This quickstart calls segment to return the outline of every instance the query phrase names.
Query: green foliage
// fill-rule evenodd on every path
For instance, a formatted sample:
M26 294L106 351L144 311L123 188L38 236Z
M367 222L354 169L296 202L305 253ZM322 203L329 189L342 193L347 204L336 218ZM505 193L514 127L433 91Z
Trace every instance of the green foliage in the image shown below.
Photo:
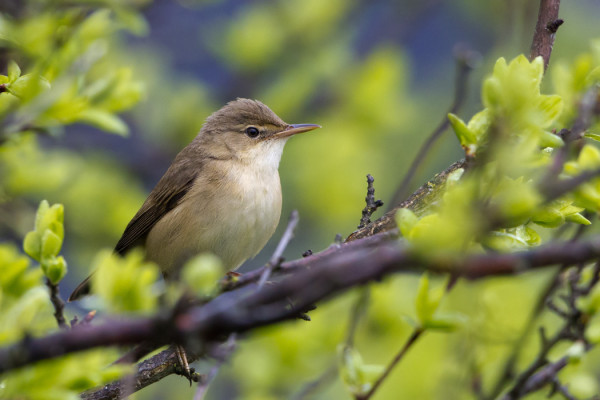
M42 279L42 271L38 268L31 268L27 257L19 253L14 246L7 244L0 244L0 343L5 344L20 339L25 332L33 333L42 331L48 328L53 321L47 313L50 309L47 292L43 286Z
M109 251L100 252L93 264L92 287L92 292L98 295L101 307L112 313L149 313L157 310L158 298L161 292L156 284L160 271L155 264L144 261L144 254L140 251L130 251L124 258Z
M372 387L374 382L381 374L386 367L379 365L369 365L364 363L360 354L356 349L341 345L338 347L338 354L340 374L350 393L356 396L366 394Z
M106 56L110 36L123 29L143 33L143 19L122 7L114 11L102 9L89 13L84 6L54 11L43 12L20 21L0 14L0 45L13 49L22 54L27 66L28 74L22 74L23 67L12 60L9 64L7 76L0 76L0 83L5 83L6 93L0 93L0 122L5 121L4 136L32 129L51 129L78 122L91 124L106 131L123 135L128 132L127 125L114 114L130 108L142 98L144 90L142 85L134 80L129 69L104 66L100 61ZM10 122L8 117L12 114L18 115L16 121ZM60 32L60 38L55 38L56 32Z
M553 67L551 73L552 84L556 92L564 99L566 107L559 120L563 126L571 126L579 111L577 111L579 102L586 91L595 85L600 84L600 39L591 41L590 52L586 53L580 54L572 61L560 60ZM600 127L597 123L589 129L589 133L598 133Z
M417 324L413 323L416 329L422 330L439 331L454 331L465 322L465 318L458 314L453 314L445 312L437 312L441 301L447 291L448 281L444 282L433 289L429 288L429 279L427 274L423 274L420 279L415 302L415 307L417 319Z
M80 399L80 393L86 390L112 381L120 378L131 371L131 367L123 364L111 364L119 354L113 350L100 349L47 361L13 372L5 376L0 387L0 398L7 399L48 400L75 400Z
M543 62L540 57L530 62L522 55L507 63L502 57L497 61L492 75L484 80L482 92L482 102L486 108L477 114L466 124L455 115L449 115L450 122L468 157L477 159L479 165L465 177L448 182L441 202L428 214L419 219L407 209L397 214L398 225L403 235L422 255L437 257L456 256L466 252L480 252L485 248L507 251L523 249L541 244L542 238L535 225L547 228L557 228L569 222L587 225L591 223L580 213L586 210L598 210L594 181L584 184L576 191L551 202L546 203L538 187L550 165L553 148L562 146L562 140L550 131L561 115L564 103L559 95L540 95L540 87L543 75ZM565 164L565 173L571 175L599 165L600 154L595 148L586 146L577 160Z
M41 202L36 215L35 224L35 229L27 234L25 237L23 246L26 253L31 257L40 263L42 270L46 276L53 284L57 284L67 273L67 267L66 262L62 256L58 256L61 249L64 236L64 229L63 225L64 215L64 207L60 204L56 204L51 207L48 202L45 200Z
M182 285L186 286L191 293L201 298L208 297L216 293L217 284L223 276L224 270L221 260L216 256L211 253L205 253L197 256L188 261L181 271L181 281Z
M327 129L290 141L281 168L285 204L302 209L304 231L310 233L310 244L295 240L299 247L322 248L334 232L350 232L365 195L361 177L368 171L378 179L377 196L386 199L411 160L419 143L438 119L450 96L449 63L428 65L429 88L422 86L410 71L416 64L388 37L380 43L366 43L357 16L373 11L356 2L311 0L239 4L235 13L200 25L198 37L206 46L197 50L201 58L215 62L232 83L227 88L180 72L162 44L123 40L123 33L144 34L149 27L136 8L149 0L63 2L29 0L21 17L0 17L0 43L11 61L0 80L7 91L0 94L0 215L10 237L23 237L33 224L31 206L44 198L66 205L70 264L85 270L99 247L112 246L148 191L132 173L143 168L145 178L159 173L135 162L127 168L100 145L91 150L62 148L59 134L66 124L83 123L123 135L128 130L119 113L132 107L147 94L150 99L127 117L127 125L137 125L134 145L142 156L167 148L159 160L163 163L194 136L206 116L225 100L239 95L262 99L288 122L318 122ZM572 126L580 100L598 75L598 42L587 54L575 56L580 38L568 45L570 53L559 60L556 47L549 72L553 85L548 97L539 93L540 65L522 59L499 63L483 89L483 109L466 122L454 115L448 116L467 155L488 164L450 178L445 196L425 217L402 211L398 216L400 228L410 245L423 256L452 257L488 249L512 251L540 244L552 230L573 222L587 224L582 210L598 211L600 187L590 181L571 194L545 204L537 186L553 155L560 143L550 131ZM545 276L466 284L462 282L439 302L440 288L404 275L374 285L368 314L357 330L356 346L372 365L385 365L411 329L402 316L420 314L419 323L430 329L464 328L456 335L426 335L380 389L377 398L470 398L471 371L481 372L484 390L522 325ZM232 362L223 365L221 375L228 379L214 382L250 399L285 398L339 360L343 376L323 388L322 399L347 396L343 379L359 393L379 372L364 363L355 348L336 355L336 348L346 335L346 315L352 304L350 294L311 311L311 324L298 321L257 331L240 341ZM1 334L6 343L21 339L24 332L39 336L56 328L40 268L35 268L11 246L0 245ZM87 361L85 353L20 371L18 378L3 377L1 397L74 398L78 390L110 380L102 371L117 356L103 350L105 358ZM124 261L105 256L111 275L101 282L100 304L105 312L150 312L166 289L156 282L157 274L137 256ZM501 0L488 3L466 0L455 3L470 22L499 21L507 7ZM597 393L596 367L584 358L567 380L573 394L585 399ZM196 293L210 294L215 266L191 263L182 273ZM560 175L561 180L599 167L594 147L585 148L578 160L571 160ZM416 184L458 157L459 146L446 142ZM166 398L183 389L178 379L149 388L139 396L147 399L164 389ZM596 318L593 292L580 308ZM54 136L40 144L31 132L41 130ZM558 34L557 44L565 33L591 25L589 19ZM514 54L514 50L494 46L489 54ZM419 7L406 3L400 14L410 16ZM47 238L47 253L55 252L57 242ZM591 326L586 333L595 343L600 336ZM500 223L491 230L485 223L492 215ZM43 235L31 243L42 254ZM585 135L598 138L597 122ZM456 318L446 310L458 310L469 319ZM126 310L116 304L132 294ZM125 139L114 138L108 146L120 147ZM533 343L525 349L523 360L532 355ZM423 375L436 384L421 385ZM78 125L69 130L77 136Z

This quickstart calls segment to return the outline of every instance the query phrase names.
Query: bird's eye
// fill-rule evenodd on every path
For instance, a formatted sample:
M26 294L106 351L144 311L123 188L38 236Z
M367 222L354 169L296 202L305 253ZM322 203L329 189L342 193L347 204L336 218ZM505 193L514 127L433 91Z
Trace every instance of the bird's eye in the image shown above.
M252 126L246 128L245 132L249 138L256 138L259 134L260 133L258 129L256 127Z

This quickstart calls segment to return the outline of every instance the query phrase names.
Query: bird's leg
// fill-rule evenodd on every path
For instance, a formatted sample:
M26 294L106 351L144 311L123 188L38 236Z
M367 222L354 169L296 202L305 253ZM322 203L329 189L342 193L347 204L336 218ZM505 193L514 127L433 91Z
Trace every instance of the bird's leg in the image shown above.
M189 381L191 386L194 379L194 374L191 369L189 365L186 353L184 347L180 345L175 345L175 351L177 355L178 359L179 365L182 371L182 375L186 377Z

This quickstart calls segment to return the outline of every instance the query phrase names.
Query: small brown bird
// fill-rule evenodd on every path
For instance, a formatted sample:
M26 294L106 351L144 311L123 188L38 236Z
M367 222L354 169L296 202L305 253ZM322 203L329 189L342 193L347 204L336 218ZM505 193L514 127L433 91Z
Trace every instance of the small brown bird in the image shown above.
M144 247L147 259L158 264L165 276L175 275L185 262L198 253L211 252L218 256L227 270L233 270L260 251L275 231L281 212L281 189L278 168L285 142L293 135L319 128L313 124L287 124L265 105L257 100L238 99L229 103L209 117L194 140L180 152L126 228L114 251L122 255L136 247ZM90 276L69 295L70 302L90 292ZM191 384L191 375L184 348L176 346L179 361Z
M211 252L218 256L227 270L235 270L246 260L256 255L264 246L276 229L281 213L281 189L278 168L285 142L293 135L319 128L313 124L287 124L265 105L258 100L236 99L209 116L195 139L180 152L126 228L114 251L122 255L135 247L144 247L147 259L158 264L166 276L175 273L190 258L202 252ZM70 302L90 292L90 276L71 293Z

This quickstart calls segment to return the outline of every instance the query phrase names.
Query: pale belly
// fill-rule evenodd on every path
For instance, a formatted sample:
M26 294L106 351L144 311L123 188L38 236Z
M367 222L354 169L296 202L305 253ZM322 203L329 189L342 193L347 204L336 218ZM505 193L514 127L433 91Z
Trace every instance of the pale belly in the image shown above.
M157 263L165 273L171 274L176 271L188 260L199 253L208 252L216 254L222 261L226 270L235 270L246 260L253 257L262 249L274 232L280 219L281 209L281 192L278 172L273 173L250 177L239 174L216 190L208 190L207 184L195 184L179 205L160 220L149 233L146 242L146 253L148 259Z

